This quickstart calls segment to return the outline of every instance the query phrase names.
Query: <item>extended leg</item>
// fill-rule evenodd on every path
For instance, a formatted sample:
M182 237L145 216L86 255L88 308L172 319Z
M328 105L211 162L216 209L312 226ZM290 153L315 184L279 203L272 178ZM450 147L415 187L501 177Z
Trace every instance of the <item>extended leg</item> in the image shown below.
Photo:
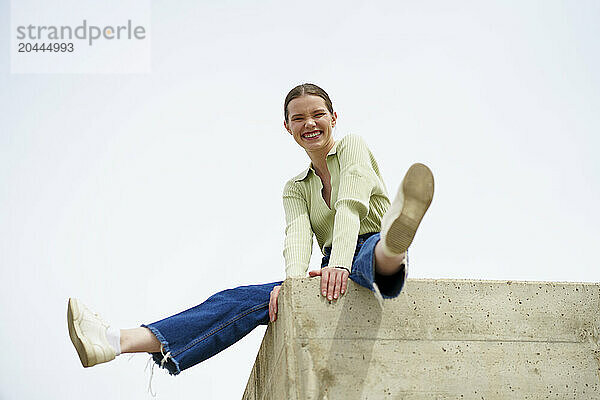
M364 243L354 261L350 278L361 285L381 294L385 298L396 297L400 292L406 279L408 259L407 251L415 236L417 229L433 198L434 184L433 176L428 167L422 164L414 164L408 170L399 189L396 197L387 213L383 216L381 233L369 237Z
M434 179L431 170L423 164L416 163L409 168L400 186L396 196L390 208L382 218L381 227L381 237L380 252L389 257L402 256L412 243L418 227L432 201L434 192ZM380 257L381 265L388 264L388 260Z
M426 165L416 163L412 165L407 172L400 186L396 197L391 207L382 219L381 241L375 246L375 260L376 272L383 276L392 276L405 268L407 254L406 252L413 240L420 223L432 201L434 190L434 181L432 173Z
M270 284L244 286L219 292L197 306L157 322L134 329L115 330L106 322L76 299L69 299L67 311L67 321L70 337L84 367L88 367L113 360L119 353L117 349L120 342L120 353L152 352L155 361L171 373L175 374L210 357L235 343L259 325L269 323L268 308L271 290L282 282L275 282ZM121 333L119 342L118 333L112 334L110 330Z
M181 371L209 358L235 343L259 325L268 324L269 319L268 311L271 289L282 282L273 282L268 284L244 286L222 291L212 296L202 303L194 307L180 313L148 325L142 325L150 330L162 345L160 352L153 352L153 357L156 363L167 369L172 374L177 374ZM135 334L146 335L140 332Z

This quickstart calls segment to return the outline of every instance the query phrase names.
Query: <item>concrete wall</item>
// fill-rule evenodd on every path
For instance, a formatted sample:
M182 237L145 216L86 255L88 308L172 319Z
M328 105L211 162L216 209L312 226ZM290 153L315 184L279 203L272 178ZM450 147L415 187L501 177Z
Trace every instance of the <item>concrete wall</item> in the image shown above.
M353 283L345 296L336 302L330 302L319 296L318 279L287 279L280 294L279 319L268 327L244 394L243 400L292 399L297 400L328 399L600 399L600 355L599 336L600 284L591 284L455 280L409 280L403 293L395 300L385 300L383 310L371 292Z

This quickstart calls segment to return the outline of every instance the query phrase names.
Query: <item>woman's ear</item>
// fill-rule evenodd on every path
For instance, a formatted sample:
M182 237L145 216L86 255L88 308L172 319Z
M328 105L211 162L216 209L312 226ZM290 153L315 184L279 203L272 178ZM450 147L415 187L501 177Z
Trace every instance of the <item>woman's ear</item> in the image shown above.
M292 134L292 133L289 127L288 126L286 121L284 121L284 127L288 132L288 133Z
M331 123L332 127L335 127L337 119L337 114L338 113L334 112L332 114L332 119Z

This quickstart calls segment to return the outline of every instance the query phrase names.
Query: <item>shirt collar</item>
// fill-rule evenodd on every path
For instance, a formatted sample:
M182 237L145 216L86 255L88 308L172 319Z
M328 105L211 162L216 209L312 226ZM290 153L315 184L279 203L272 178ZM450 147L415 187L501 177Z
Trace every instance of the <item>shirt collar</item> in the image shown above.
M304 180L308 175L311 171L316 174L313 168L312 167L312 163L309 163L309 166L301 173L294 178L294 181L298 182ZM335 154L336 154L337 150L337 143L339 142L335 141L333 146L330 150L327 155L328 156Z

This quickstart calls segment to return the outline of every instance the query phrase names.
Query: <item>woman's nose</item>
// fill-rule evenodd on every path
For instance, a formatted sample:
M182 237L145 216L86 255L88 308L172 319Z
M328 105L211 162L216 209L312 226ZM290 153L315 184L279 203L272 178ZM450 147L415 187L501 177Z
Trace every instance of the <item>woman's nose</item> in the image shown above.
M310 118L306 120L306 125L307 127L311 127L316 126L316 122L311 118Z

